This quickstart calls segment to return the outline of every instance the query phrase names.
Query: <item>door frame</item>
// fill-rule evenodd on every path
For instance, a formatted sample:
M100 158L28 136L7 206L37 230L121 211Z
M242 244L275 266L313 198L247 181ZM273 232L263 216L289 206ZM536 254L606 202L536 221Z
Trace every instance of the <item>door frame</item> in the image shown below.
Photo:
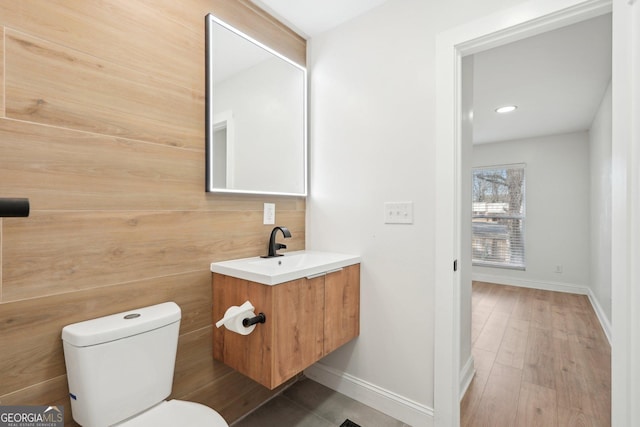
M436 120L436 196L435 241L436 245L435 288L434 392L434 426L458 426L460 422L460 285L460 272L453 269L454 261L461 257L461 166L462 162L461 119L461 69L462 57L611 12L633 4L635 0L544 0L530 1L438 34L436 56L437 103ZM626 398L619 402L613 399L613 419L629 420L631 397L623 393L631 387L628 375L631 367L630 356L613 350L612 365L616 366L616 361L626 362L622 367L613 369L613 395ZM613 322L614 347L617 348L616 331L620 324L616 319L629 320L628 310L618 308L626 299L632 274L612 274ZM628 272L629 238L623 238L628 227L614 224L612 234L612 269L621 268ZM613 193L613 217L625 219L622 224L629 224L634 210L627 206L627 194L621 190ZM617 102L614 89L614 134L627 132L621 128L629 124L615 119L615 114L627 112L631 118L631 102ZM630 150L632 134L613 146L614 167L617 158L630 162L630 156L623 156ZM619 178L613 177L614 184L628 190L628 165L618 164ZM625 321L626 329L623 333L625 343L634 335ZM621 260L616 260L616 252L624 255ZM626 350L631 344L624 344L620 347ZM614 45L617 39L614 24ZM627 78L630 82L634 79L630 74ZM614 80L616 68L614 63Z

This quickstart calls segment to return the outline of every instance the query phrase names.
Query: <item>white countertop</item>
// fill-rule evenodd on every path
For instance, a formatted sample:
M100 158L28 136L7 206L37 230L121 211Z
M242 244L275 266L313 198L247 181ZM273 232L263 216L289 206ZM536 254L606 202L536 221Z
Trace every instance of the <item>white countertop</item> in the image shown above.
M281 256L270 258L253 257L212 263L210 268L212 272L268 285L275 285L289 281L333 271L352 265L360 263L360 256L330 252L310 251L304 250L286 253Z

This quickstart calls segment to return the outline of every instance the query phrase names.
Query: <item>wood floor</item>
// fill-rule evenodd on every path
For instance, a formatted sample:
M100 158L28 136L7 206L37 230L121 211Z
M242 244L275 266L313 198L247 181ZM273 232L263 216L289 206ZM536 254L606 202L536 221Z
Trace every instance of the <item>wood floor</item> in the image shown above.
M478 282L474 282L472 298L472 350L476 373L461 403L461 425L477 427L529 426L560 427L586 426L593 427L610 426L611 410L610 347L587 297L578 295Z

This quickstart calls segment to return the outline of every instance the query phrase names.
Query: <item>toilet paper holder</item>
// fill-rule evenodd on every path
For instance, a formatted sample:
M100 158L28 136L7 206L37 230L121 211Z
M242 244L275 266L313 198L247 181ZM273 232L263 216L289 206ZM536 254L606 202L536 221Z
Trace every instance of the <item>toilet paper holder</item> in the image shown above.
M215 325L218 329L224 325L230 331L243 335L249 335L255 328L256 323L266 323L266 315L262 312L255 316L254 307L249 300L244 303L240 306L230 306L225 312L224 317L215 323Z
M29 198L0 198L0 217L28 217L30 209Z
M264 313L260 312L259 314L254 317L250 318L244 318L242 322L243 326L245 327L249 327L258 323L265 323L266 321L266 317Z

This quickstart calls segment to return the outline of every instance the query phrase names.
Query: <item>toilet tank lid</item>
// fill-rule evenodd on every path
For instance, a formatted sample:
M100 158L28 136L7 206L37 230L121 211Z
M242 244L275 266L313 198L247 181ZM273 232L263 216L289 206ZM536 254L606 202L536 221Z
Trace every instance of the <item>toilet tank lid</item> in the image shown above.
M85 321L65 326L62 330L62 340L76 347L85 347L104 343L132 336L168 325L181 319L181 309L175 302L167 302L155 305L132 310Z

